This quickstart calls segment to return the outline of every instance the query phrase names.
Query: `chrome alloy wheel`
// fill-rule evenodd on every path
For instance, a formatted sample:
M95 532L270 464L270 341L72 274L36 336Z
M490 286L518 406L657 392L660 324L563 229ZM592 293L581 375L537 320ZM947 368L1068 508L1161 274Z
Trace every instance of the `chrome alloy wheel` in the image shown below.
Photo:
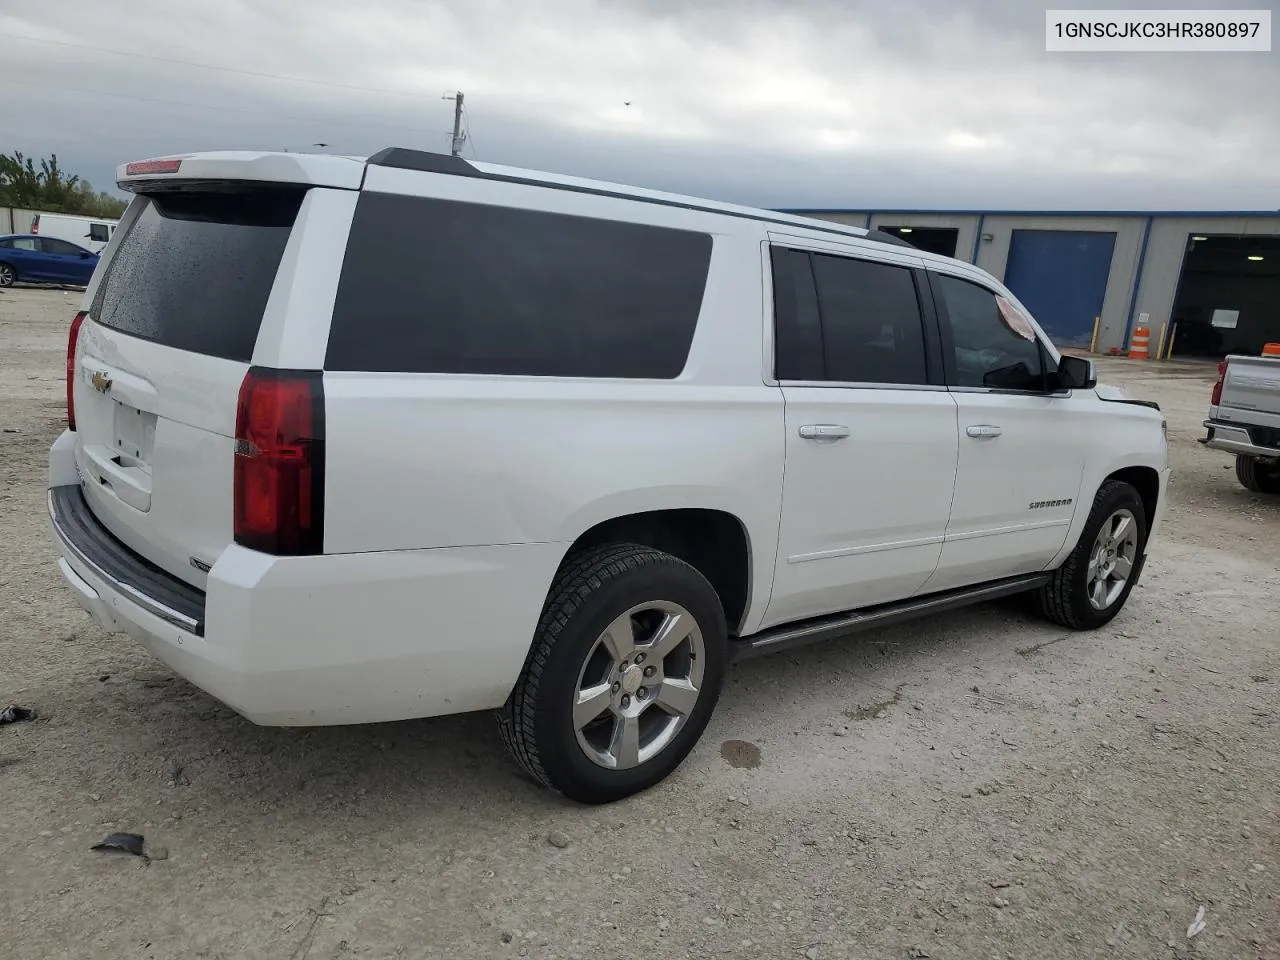
M1106 610L1119 598L1132 574L1137 559L1138 539L1138 526L1132 511L1121 509L1113 513L1103 524L1095 541L1087 570L1087 590L1090 603L1096 610Z
M573 712L573 724L579 746L595 764L612 769L631 769L659 755L675 738L695 708L700 696L706 656L703 636L693 615L679 604L653 600L631 608L612 622L594 643L579 675Z

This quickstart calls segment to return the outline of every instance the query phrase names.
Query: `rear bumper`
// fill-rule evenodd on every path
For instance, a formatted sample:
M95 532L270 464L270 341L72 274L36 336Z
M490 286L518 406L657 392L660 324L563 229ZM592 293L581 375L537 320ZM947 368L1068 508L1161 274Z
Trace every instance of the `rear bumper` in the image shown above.
M200 598L199 592L162 572L142 581L137 566L147 562L116 542L117 551L107 551L99 539L111 537L88 510L71 516L79 489L50 488L51 521L60 555L58 566L82 606L108 629L128 634L179 674L257 724L295 726L379 722L494 708L503 705L524 663L545 596L565 548L561 543L279 558L230 545L212 567L198 624L177 621L175 615L194 618L194 610L177 608L169 591L181 587Z
M1210 448L1237 455L1274 458L1280 457L1280 449L1272 447L1255 444L1247 428L1236 424L1228 424L1220 421L1207 420L1202 423L1207 430L1207 435L1198 442Z
M74 558L78 566L93 574L98 581L163 622L199 637L204 635L205 594L143 559L113 537L91 512L78 484L51 487L48 493L48 508L53 531L64 557Z

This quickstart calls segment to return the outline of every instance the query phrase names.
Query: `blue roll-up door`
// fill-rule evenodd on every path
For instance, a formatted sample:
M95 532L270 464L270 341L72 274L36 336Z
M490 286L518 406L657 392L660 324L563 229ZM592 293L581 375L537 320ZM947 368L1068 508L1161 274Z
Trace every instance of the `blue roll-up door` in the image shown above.
M1115 245L1115 234L1111 232L1014 230L1003 282L1030 311L1056 345L1088 347L1095 318L1100 316Z

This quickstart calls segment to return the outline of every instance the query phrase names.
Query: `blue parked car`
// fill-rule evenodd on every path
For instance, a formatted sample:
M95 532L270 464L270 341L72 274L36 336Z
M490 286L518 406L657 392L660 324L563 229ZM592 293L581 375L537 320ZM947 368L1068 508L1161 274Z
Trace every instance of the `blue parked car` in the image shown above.
M10 287L15 281L86 286L100 258L97 254L64 240L30 234L0 236L0 287Z

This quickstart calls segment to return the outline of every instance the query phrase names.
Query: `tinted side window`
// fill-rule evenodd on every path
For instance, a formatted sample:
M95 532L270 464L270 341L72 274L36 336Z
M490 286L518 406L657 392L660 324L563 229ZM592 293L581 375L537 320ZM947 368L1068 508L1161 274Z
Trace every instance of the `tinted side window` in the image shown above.
M913 276L908 268L835 256L813 254L812 261L822 325L826 378L831 381L903 384L927 384L923 322Z
M109 235L108 226L104 224L95 223L90 225L88 237L95 242L105 242L109 240Z
M38 246L36 238L26 237L13 238L11 244L14 249L23 250L33 252L38 251Z
M935 275L935 284L940 293L949 323L954 356L953 371L950 378L953 386L1042 391L1046 388L1041 347L1035 338L1029 339L1007 320L996 295L975 283L944 275ZM1028 327L1024 333L1033 333Z
M774 375L779 380L819 381L825 378L821 330L810 258L807 253L774 246L771 250L775 318Z
M675 378L684 368L700 311L713 242L707 234L623 222L443 200L364 193L358 201L336 297L326 362L329 370L386 371L617 378Z
M77 256L82 252L82 248L68 242L58 239L45 237L40 240L41 245L45 253L64 255Z

